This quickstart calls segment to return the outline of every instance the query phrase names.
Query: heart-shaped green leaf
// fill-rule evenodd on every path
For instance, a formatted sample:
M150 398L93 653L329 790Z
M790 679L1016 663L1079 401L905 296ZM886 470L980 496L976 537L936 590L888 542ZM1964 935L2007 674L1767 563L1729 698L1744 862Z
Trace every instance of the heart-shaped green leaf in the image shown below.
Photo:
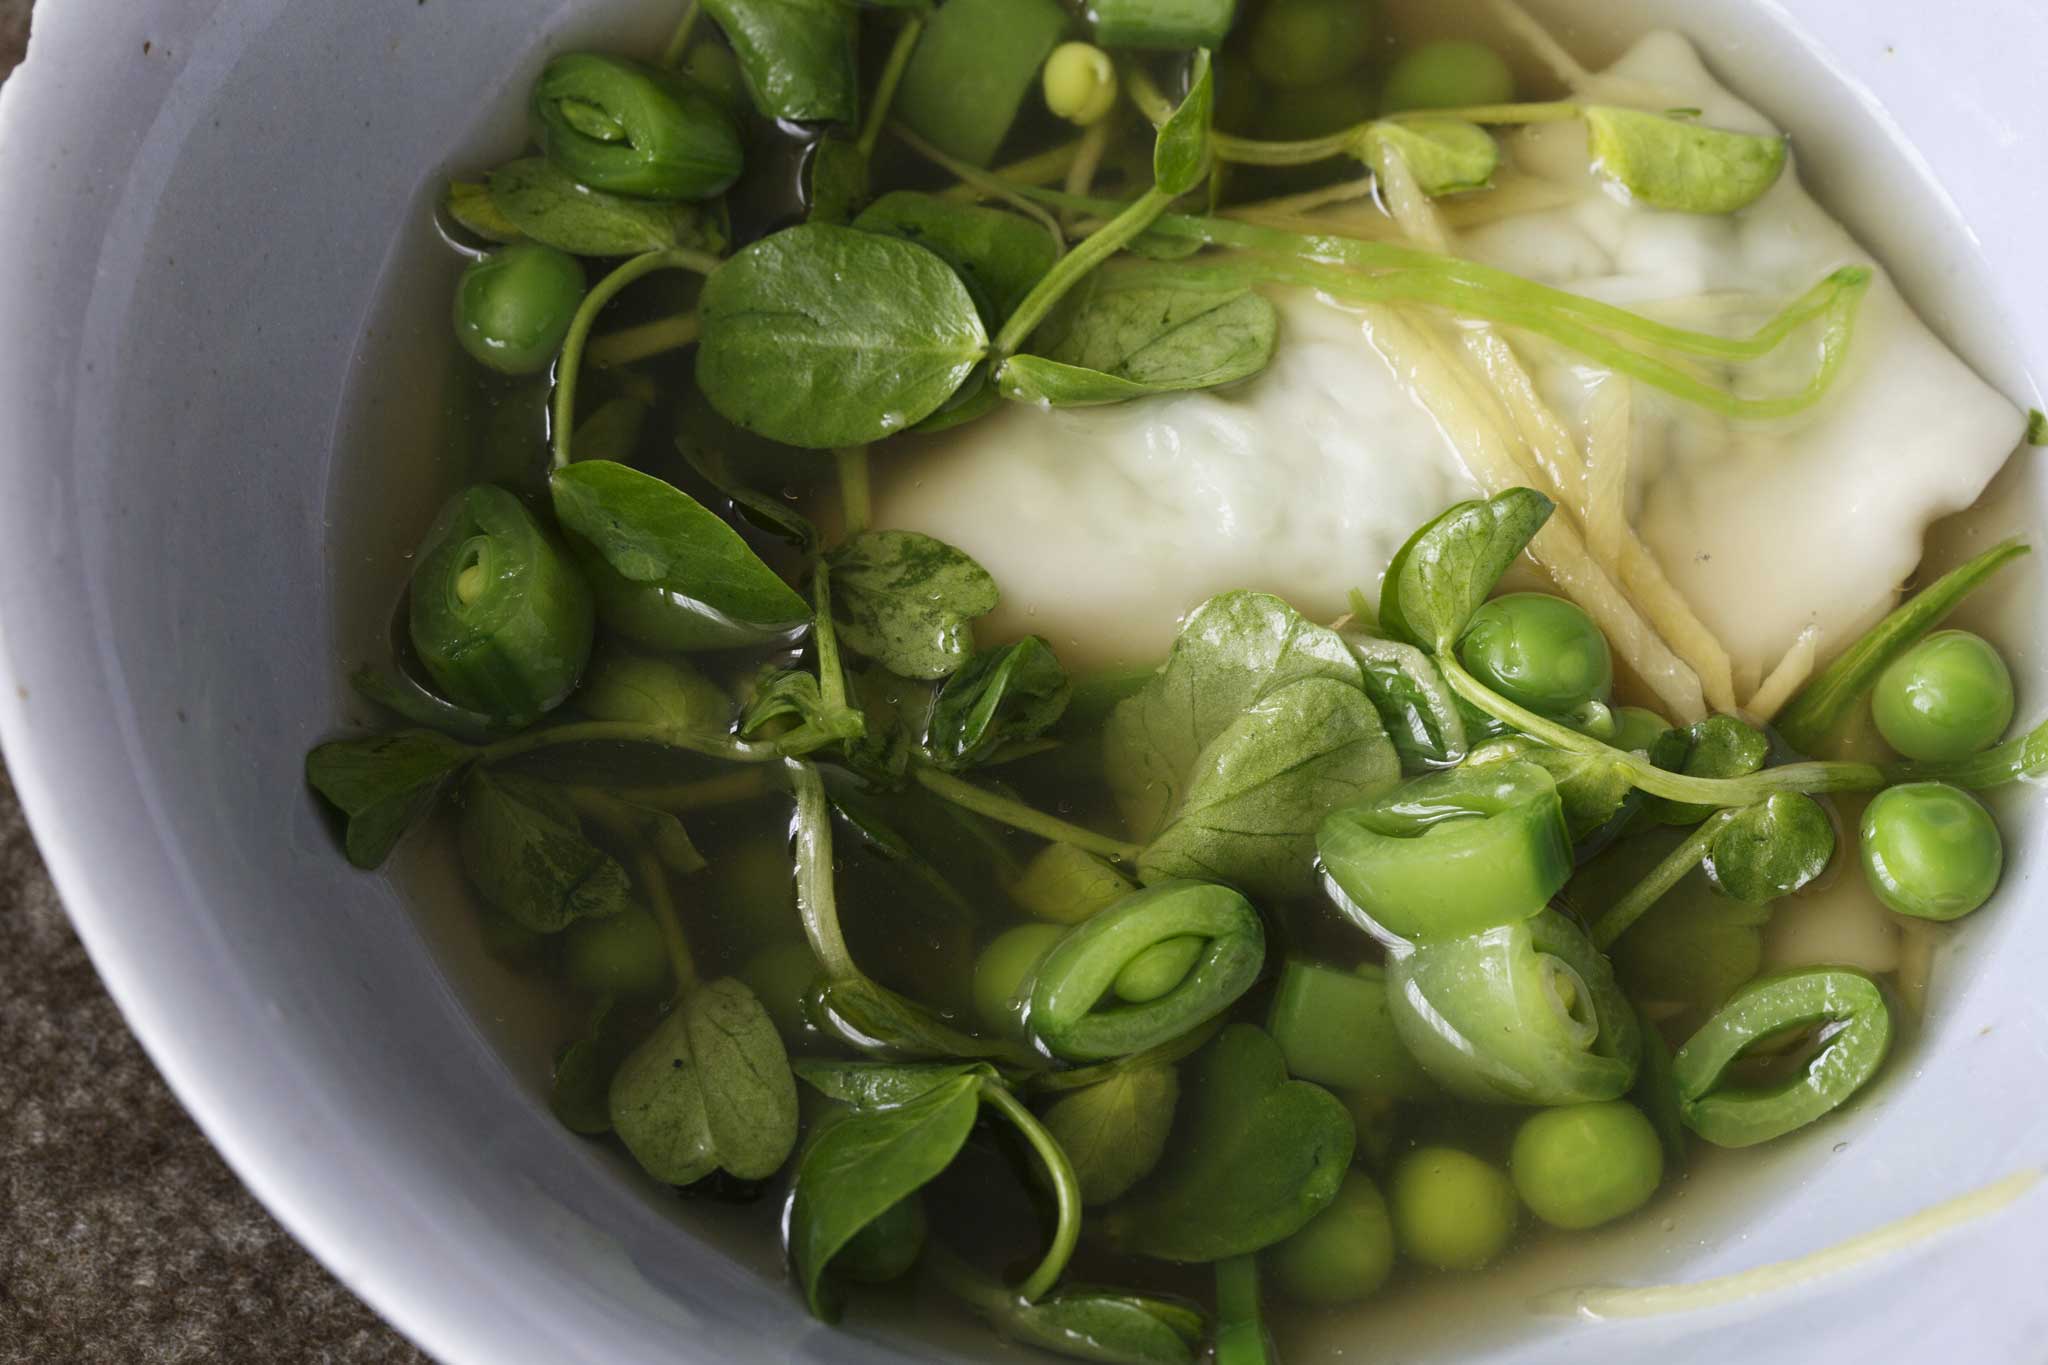
M1740 811L1713 836L1703 865L1709 878L1721 893L1749 904L1764 904L1805 887L1824 871L1834 852L1836 841L1833 825L1824 809L1809 796L1781 792Z
M534 932L554 934L580 918L609 916L627 908L630 885L623 867L586 838L572 800L557 787L530 777L475 768L463 786L460 843L465 872L491 905Z
M1186 1262L1204 1262L1254 1252L1294 1234L1335 1197L1355 1147L1355 1127L1341 1100L1319 1086L1289 1079L1279 1045L1257 1027L1240 1023L1225 1029L1198 1059L1196 1079L1175 1129L1169 1160L1123 1202L1108 1209L1099 1225L1115 1250Z
M1264 297L1250 290L1176 285L1171 274L1145 270L1100 271L1064 301L1031 338L1037 354L1010 357L997 377L1005 398L1072 407L1122 401L1150 394L1210 388L1243 380L1263 370L1270 360L1277 335L1277 312Z
M1388 157L1398 155L1423 193L1433 197L1487 187L1499 162L1499 146L1484 128L1462 120L1443 118L1375 122L1367 125L1361 139L1360 156L1375 173L1384 179Z
M1071 683L1048 642L1033 635L1015 643L979 653L945 683L934 700L926 748L938 766L954 770L970 767L995 755L1006 744L1037 738L1059 721L1072 694Z
M1642 111L1595 105L1582 111L1589 132L1589 153L1595 168L1619 181L1636 200L1658 209L1698 214L1726 214L1752 204L1777 182L1787 162L1788 141L1783 136L1736 133Z
M306 758L307 782L345 816L344 847L350 862L361 869L379 867L406 830L428 809L446 781L467 763L474 753L468 746L429 731L407 731L368 738L330 742L314 748Z
M629 256L681 246L717 254L725 248L724 232L700 205L659 204L591 190L540 157L508 163L489 177L489 197L495 218L480 215L472 206L460 221L475 222L500 233L506 224L525 237L579 256L604 258Z
M1063 1095L1046 1110L1042 1120L1072 1162L1086 1205L1106 1204L1122 1196L1160 1162L1172 1127L1180 1090L1177 1072L1169 1064L1125 1069L1098 1084Z
M834 617L842 644L903 677L932 680L949 675L966 662L973 650L972 621L994 609L1000 599L996 584L986 570L962 551L926 535L905 531L870 531L853 537L826 556L832 572Z
M1382 588L1380 624L1390 634L1433 653L1445 653L1455 644L1470 618L1555 509L1550 499L1530 488L1512 488L1488 500L1459 503L1417 531L1390 563Z
M816 1059L802 1059L793 1064L795 1075L821 1093L858 1110L894 1109L917 1099L941 1085L970 1074L995 1080L995 1068L980 1062L897 1063Z

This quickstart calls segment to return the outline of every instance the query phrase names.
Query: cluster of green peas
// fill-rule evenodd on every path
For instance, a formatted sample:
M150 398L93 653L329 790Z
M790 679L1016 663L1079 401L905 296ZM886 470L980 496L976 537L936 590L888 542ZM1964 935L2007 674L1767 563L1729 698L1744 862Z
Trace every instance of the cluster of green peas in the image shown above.
M1516 703L1547 716L1585 718L1588 731L1618 749L1641 749L1670 727L1655 712L1627 707L1604 711L1613 676L1608 646L1597 626L1579 606L1558 597L1524 592L1495 599L1478 610L1459 647L1460 659L1473 675ZM1860 826L1860 861L1871 890L1890 910L1917 918L1947 922L1977 910L1996 889L2003 866L2002 839L1989 813L1975 797L1947 783L1923 782L1893 786L1879 793L1866 807ZM1879 734L1902 758L1931 762L1955 761L1984 751L2001 739L2015 714L2015 695L2009 668L1998 650L1976 633L1945 629L1930 635L1888 666L1872 689L1871 710Z

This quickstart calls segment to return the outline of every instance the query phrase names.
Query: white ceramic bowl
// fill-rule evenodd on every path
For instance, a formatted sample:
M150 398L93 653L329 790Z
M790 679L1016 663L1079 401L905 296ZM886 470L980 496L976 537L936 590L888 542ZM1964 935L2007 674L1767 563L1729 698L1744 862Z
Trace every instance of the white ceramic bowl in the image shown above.
M426 450L388 452L368 481L349 433L371 306L421 230L421 196L552 45L577 32L657 34L670 5L558 0L53 0L40 8L31 59L0 98L0 571L0 729L15 779L79 931L135 1029L185 1103L258 1196L352 1288L437 1356L456 1362L902 1360L901 1338L867 1323L834 1334L809 1324L778 1278L772 1250L724 1236L722 1212L655 1197L546 1116L529 1075L494 1052L391 885L347 870L300 779L300 755L347 711L335 649L363 539L411 543L407 479L432 479ZM1582 0L1584 35L1675 21L1701 40L1712 63L1796 133L1802 169L1977 366L2017 400L2038 404L2026 376L2048 374L2048 113L2040 87L2048 14L2035 0L1978 0L1944 9L1919 0ZM1705 1187L1580 1265L1525 1265L1516 1285L1704 1276L1810 1250L2048 1158L2042 1058L2048 1057L2048 928L2038 921L2048 824L2033 811L2009 825L2012 873L2000 900L1961 933L1923 1036L1877 1099L1757 1163L1748 1199L1716 1204ZM2038 1360L2048 1325L2048 1233L2035 1203L1828 1283L1712 1313L1628 1323L1372 1320L1357 1344L1372 1356L1544 1361ZM2025 708L2048 705L2042 652L2021 655ZM2048 500L2037 466L2021 482L2036 524ZM417 401L431 377L397 372L395 402ZM973 1359L1004 1350L970 1332Z

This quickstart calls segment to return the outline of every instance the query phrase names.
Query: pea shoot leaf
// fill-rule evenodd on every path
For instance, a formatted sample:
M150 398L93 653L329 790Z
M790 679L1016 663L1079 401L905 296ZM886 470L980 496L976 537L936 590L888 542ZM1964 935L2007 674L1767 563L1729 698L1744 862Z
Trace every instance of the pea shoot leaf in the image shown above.
M1416 532L1390 563L1383 585L1380 611L1381 627L1394 637L1439 655L1453 647L1473 614L1555 509L1550 499L1530 488L1512 488L1488 500L1459 503Z
M1384 180L1388 157L1399 156L1420 189L1431 197L1487 187L1499 162L1499 148L1491 134L1478 125L1456 119L1428 118L1398 121L1381 121L1368 124L1360 142L1361 159Z
M1413 774L1458 762L1467 752L1468 740L1461 710L1430 656L1411 645L1372 636L1345 636L1362 669L1364 691L1377 711L1406 772Z
M1004 1336L1065 1356L1120 1365L1193 1365L1208 1325L1201 1311L1180 1303L1128 1292L1077 1286L1056 1291L1034 1305L1018 1300L995 1319Z
M996 1070L984 1062L905 1063L804 1059L793 1064L796 1076L824 1095L861 1111L898 1108L961 1076L972 1075L996 1079Z
M857 10L839 0L704 0L704 8L725 34L739 62L745 84L757 110L767 119L853 123L859 113L859 76L856 56Z
M724 733L733 707L723 690L686 661L675 658L657 658L612 643L602 648L589 666L575 702L577 709L593 720L638 723L677 732Z
M980 1038L957 1029L931 1009L862 977L823 981L807 1002L807 1011L818 1029L863 1052L910 1060L976 1058L1029 1067L1041 1060L1022 1046L1001 1040Z
M692 988L681 1002L627 1058L612 1080L609 1098L611 1125L645 1171L667 1184L689 1185L720 1169L742 1180L766 1179L781 1168L796 1144L798 1121L795 1085L780 1036L765 1009L744 984L727 978Z
M1637 200L1657 209L1698 214L1730 214L1754 202L1775 184L1786 165L1788 144L1783 136L1747 134L1715 129L1653 113L1595 105L1582 111L1589 132L1589 150L1594 168L1614 178Z
M708 278L698 304L703 330L696 361L697 381L713 407L730 422L770 439L807 449L864 445L905 429L937 410L963 384L986 353L990 341L970 293L946 263L931 251L901 239L815 222L763 237L730 259Z
M483 217L475 208L466 209L465 226L472 218L498 231L506 224L525 237L576 255L599 258L628 256L683 246L718 254L726 247L724 231L701 205L663 204L623 197L586 188L541 157L515 161L490 174L488 184L490 203L496 218Z
M429 731L414 730L360 739L336 741L315 747L305 759L308 783L345 817L344 847L350 863L370 870L382 864L404 832L429 808L445 783L469 761L475 751L465 745Z
M1279 1045L1255 1026L1239 1023L1226 1028L1197 1058L1194 1082L1175 1124L1168 1158L1153 1175L1102 1215L1098 1227L1114 1250L1185 1262L1204 1262L1255 1252L1295 1233L1334 1198L1353 1154L1355 1134L1350 1114L1333 1094L1311 1083L1289 1080Z
M485 241L507 245L524 237L520 229L498 210L488 185L481 182L451 181L443 201L445 212L459 226Z
M1715 888L1733 899L1752 904L1763 904L1801 889L1823 873L1834 852L1836 841L1833 824L1820 804L1808 796L1781 793L1740 811L1713 836L1703 866Z
M629 881L623 868L586 837L572 800L559 788L532 778L476 767L463 785L460 842L463 865L471 880L492 906L535 933L555 933L583 917L603 917L620 912L628 905Z
M1277 313L1269 301L1249 289L1223 289L1175 284L1170 273L1132 269L1097 272L1065 299L1031 338L1035 353L1009 357L997 376L1004 397L1060 407L1112 403L1151 394L1209 388L1241 381L1262 371L1270 361L1277 335Z
M1196 50L1189 93L1157 132L1153 160L1156 188L1176 197L1197 187L1207 174L1214 98L1214 80L1210 53L1205 49Z
M603 570L589 574L609 623L623 598L636 588L651 590L679 606L690 623L685 638L664 641L674 647L717 648L763 643L793 631L810 617L808 603L767 566L724 520L673 485L629 467L608 461L585 461L557 470L550 480L555 511L562 525L580 540L585 568Z
M1004 745L1038 738L1059 721L1072 694L1071 682L1048 642L1035 635L1015 643L979 653L948 679L935 698L925 747L936 765L953 771L967 768L993 757Z
M931 537L908 531L869 531L851 538L826 556L832 571L834 617L842 644L906 678L938 679L956 671L973 650L972 621L994 609L1000 599L994 579L965 553Z
M829 1126L808 1148L799 1162L788 1218L788 1244L799 1282L811 1313L830 1322L839 1311L825 1274L832 1260L862 1228L941 1174L964 1146L980 1108L981 1077L964 1072L896 1108L853 1114Z
M1117 1200L1159 1164L1171 1130L1180 1090L1177 1072L1169 1064L1126 1069L1099 1083L1061 1096L1042 1114L1043 1122L1068 1156L1081 1186L1084 1204L1093 1206Z
M954 269L975 300L985 326L992 330L1002 323L1058 259L1059 247L1045 228L1015 213L981 205L959 203L921 192L895 191L878 198L854 219L854 228L895 237L926 247Z
M1769 740L1762 732L1733 716L1713 714L1693 724L1686 733L1690 743L1678 771L1691 777L1728 778L1746 776L1762 769L1770 754ZM1683 826L1695 825L1712 815L1714 807L1678 802L1659 797L1649 799L1644 806L1650 817L1662 823Z

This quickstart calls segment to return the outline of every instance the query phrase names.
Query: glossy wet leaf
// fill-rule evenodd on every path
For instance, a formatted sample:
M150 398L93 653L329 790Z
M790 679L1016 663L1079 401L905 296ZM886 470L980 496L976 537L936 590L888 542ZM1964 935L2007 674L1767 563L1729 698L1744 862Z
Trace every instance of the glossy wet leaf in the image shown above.
M1635 200L1657 209L1699 214L1729 214L1753 203L1775 184L1786 165L1788 144L1782 136L1731 132L1641 111L1594 105L1582 111L1589 133L1589 152L1595 169L1617 180Z
M1146 882L1185 878L1222 882L1260 896L1303 896L1313 888L1316 832L1329 811L1392 787L1400 779L1400 762L1375 710L1357 686L1321 677L1294 682L1259 699L1202 751L1187 774L1186 797L1140 856L1139 873Z
M1325 678L1359 687L1360 667L1344 641L1334 632L1310 622L1278 598L1262 593L1235 590L1212 598L1189 615L1164 667L1136 695L1116 705L1105 732L1105 759L1108 778L1128 825L1141 841L1154 837L1183 803L1204 750L1265 697L1287 685L1307 678Z
M1731 715L1712 715L1696 722L1685 732L1690 744L1677 770L1685 775L1708 778L1734 778L1757 772L1765 765L1770 753L1769 740L1760 730ZM1664 798L1652 798L1644 805L1651 817L1665 824L1693 826L1713 814L1714 807L1677 802Z
M542 158L529 158L510 163L491 174L488 184L491 203L501 219L526 237L581 257L623 257L681 246L717 254L725 248L725 236L719 224L701 205L659 204L590 190Z
M1156 1173L1101 1216L1097 1226L1115 1250L1186 1262L1203 1262L1254 1252L1294 1234L1334 1198L1353 1154L1355 1135L1350 1114L1333 1094L1311 1083L1289 1080L1279 1047L1267 1034L1249 1024L1227 1027L1199 1057L1165 1161Z
M767 566L723 519L671 484L623 465L588 460L557 470L550 481L557 518L619 579L679 601L693 622L698 648L761 642L792 630L810 617L808 603Z
M907 678L938 679L956 671L973 651L972 621L994 609L1000 597L992 576L965 553L929 536L910 531L871 531L855 536L827 555L832 570L834 618L844 646Z
M1529 488L1513 488L1488 500L1459 503L1419 530L1391 561L1382 588L1379 623L1389 634L1436 654L1451 649L1474 613L1555 509L1550 499Z
M795 510L789 500L750 486L735 474L727 457L721 452L700 448L679 439L678 448L693 469L733 504L735 514L762 530L786 540L807 558L818 546L818 534L811 522Z
M755 107L767 119L854 122L859 112L859 77L856 55L857 13L842 0L703 0L705 12L717 23L731 44Z
M1155 143L1153 165L1156 188L1176 197L1197 187L1209 170L1209 147L1214 99L1214 79L1210 54L1205 48L1196 50L1189 92L1159 129Z
M867 444L904 429L934 412L959 388L988 350L988 336L969 292L950 268L934 253L907 241L829 224L804 224L759 240L723 264L707 281L698 306L703 328L696 364L697 381L717 412L740 427L786 444L815 449Z
M571 803L586 825L604 833L610 841L627 849L643 848L653 853L664 868L683 876L695 875L709 865L677 816L670 812L628 801L593 787L574 790Z
M523 239L525 234L497 208L489 186L482 183L457 180L450 183L443 202L448 217L475 236L494 243L506 244Z
M1594 834L1621 812L1634 789L1628 770L1599 755L1564 752L1518 736L1491 740L1473 750L1469 762L1479 764L1519 760L1534 763L1548 771L1556 783L1570 837L1575 844Z
M1370 636L1346 636L1362 670L1363 689L1377 711L1406 772L1415 773L1458 762L1467 752L1468 742L1461 710L1432 659L1423 651L1402 642Z
M491 905L525 927L539 933L557 933L579 918L610 916L627 908L630 883L621 865L586 837L572 801L559 787L527 777L478 768L471 771L463 789L459 844L466 873Z
M814 1024L822 1031L863 1052L911 1060L977 1058L1028 1067L1037 1059L1028 1050L1003 1040L980 1038L956 1028L933 1010L861 977L822 981L805 1006Z
M1248 289L1198 288L1142 271L1098 272L1064 301L1030 339L1033 353L1008 358L997 377L1003 395L1013 400L1062 406L1082 406L1123 401L1151 394L1210 388L1241 381L1263 370L1272 357L1278 326L1276 310L1264 297Z
M857 229L900 238L931 250L955 270L976 301L985 325L992 330L1009 315L1058 259L1059 246L1044 227L1008 210L957 202L922 192L898 190L876 199L852 221Z
M464 742L485 742L522 728L529 723L525 717L502 718L455 705L443 698L394 665L379 669L366 666L350 674L350 686L359 696L390 711L414 726L423 727Z
M940 1086L968 1075L996 1079L995 1068L981 1062L945 1062L915 1063L801 1059L793 1065L797 1077L829 1098L863 1111L897 1108L921 1097Z
M728 979L696 986L627 1059L613 1079L609 1098L612 1126L644 1169L656 1179L675 1185L689 1185L720 1169L742 1180L763 1180L778 1171L796 1144L798 1118L795 1085L782 1041L765 1009L743 983Z
M428 810L446 782L468 762L474 751L468 746L426 730L324 743L306 756L306 780L345 817L344 847L350 862L361 869L375 868L383 862L404 832Z
M1080 1286L1058 1290L1035 1305L1017 1300L1010 1311L995 1318L997 1330L1013 1340L1072 1358L1121 1365L1192 1365L1208 1325L1203 1313L1184 1304L1126 1292Z
M937 765L952 770L965 769L994 756L1004 745L1038 738L1059 721L1072 694L1071 682L1047 641L1032 635L1020 641L977 654L947 680L934 699L926 746Z
M1421 118L1411 120L1374 122L1361 135L1360 157L1384 180L1387 158L1398 155L1423 193L1434 196L1487 188L1499 163L1499 146L1485 128L1457 119Z
M1169 1064L1130 1068L1095 1085L1061 1095L1041 1117L1072 1163L1087 1205L1106 1204L1122 1196L1160 1162L1172 1127L1180 1090L1177 1072Z
M851 222L869 196L869 163L855 142L847 138L827 136L814 144L804 169L809 222L844 224Z
M898 1108L847 1116L826 1129L805 1152L798 1167L788 1219L788 1249L807 1304L813 1314L828 1321L837 1317L837 1303L828 1291L826 1273L832 1259L863 1227L941 1174L958 1154L974 1124L980 1104L981 1077L962 1073Z
M1750 904L1763 904L1799 890L1821 875L1833 854L1836 842L1833 824L1818 802L1804 795L1774 794L1764 801L1740 811L1714 835L1703 865L1710 880L1721 893Z

